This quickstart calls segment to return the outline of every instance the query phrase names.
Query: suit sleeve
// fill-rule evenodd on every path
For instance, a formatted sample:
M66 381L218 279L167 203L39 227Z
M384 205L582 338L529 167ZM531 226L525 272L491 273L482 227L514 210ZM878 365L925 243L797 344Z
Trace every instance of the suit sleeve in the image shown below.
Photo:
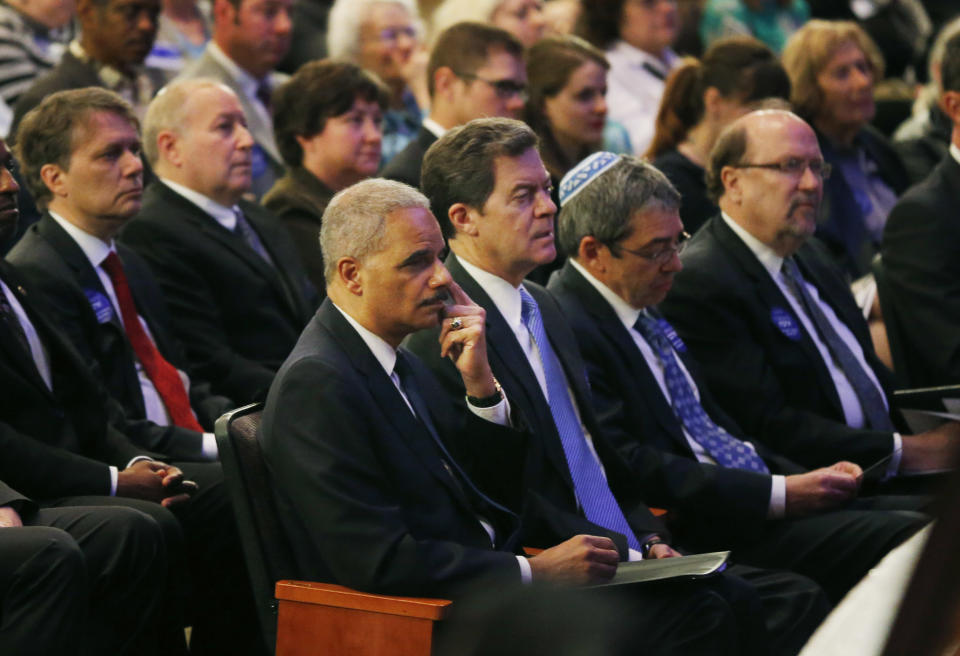
M0 507L12 507L18 514L23 515L27 513L34 512L37 508L37 504L10 487L0 480Z
M385 432L376 402L353 380L348 380L333 367L313 357L294 363L272 389L265 411L263 437L268 464L275 479L282 480L284 490L306 533L311 548L339 583L365 590L392 594L449 595L452 589L483 579L495 584L521 580L514 554L468 547L456 542L413 534L418 512L431 513L433 505L426 498L416 510L397 502L397 488L404 485L404 495L413 494L421 482L414 480L395 480L395 468L382 465L380 460L391 452L377 447L374 436ZM403 439L392 435L385 439Z

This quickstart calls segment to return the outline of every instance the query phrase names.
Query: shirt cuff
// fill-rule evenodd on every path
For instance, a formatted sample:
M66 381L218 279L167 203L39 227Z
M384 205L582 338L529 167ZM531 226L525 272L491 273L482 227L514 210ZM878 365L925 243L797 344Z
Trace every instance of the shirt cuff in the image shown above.
M509 403L504 395L500 402L493 406L482 408L474 406L467 400L467 406L472 413L482 419L503 426L510 426L510 407Z
M518 555L516 556L520 571L522 584L529 584L532 580L532 570L527 558L523 556Z
M643 560L643 556L641 552L631 548L628 548L628 561L638 561Z
M111 479L110 490L110 496L116 496L117 487L118 483L118 468L115 466L109 466L110 475Z
M785 517L786 491L786 485L785 476L781 475L771 475L771 489L768 513L767 515L768 519L779 519Z
M902 456L902 438L900 433L895 432L893 435L893 452L884 479L890 478L894 476L898 473L900 467Z
M202 455L209 460L218 460L218 449L215 436L213 433L207 433L205 432L201 435L203 436L202 445Z

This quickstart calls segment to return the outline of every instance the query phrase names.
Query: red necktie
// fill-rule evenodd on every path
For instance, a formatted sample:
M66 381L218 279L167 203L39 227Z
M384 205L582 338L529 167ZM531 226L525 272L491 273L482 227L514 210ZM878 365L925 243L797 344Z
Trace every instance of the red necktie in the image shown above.
M120 259L112 250L102 264L113 284L127 336L137 356L161 398L174 424L180 427L203 432L192 411L184 384L177 370L163 358L141 324Z

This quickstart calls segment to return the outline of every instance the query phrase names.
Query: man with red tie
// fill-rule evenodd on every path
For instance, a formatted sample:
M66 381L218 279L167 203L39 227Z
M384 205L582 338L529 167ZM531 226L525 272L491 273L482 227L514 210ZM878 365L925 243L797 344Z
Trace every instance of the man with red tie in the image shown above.
M116 95L90 90L49 98L24 125L20 157L37 202L46 206L46 213L26 233L7 257L36 289L43 293L58 324L85 358L97 363L111 395L120 402L128 416L156 424L143 432L149 438L141 445L179 460L216 460L216 443L210 431L216 418L234 404L227 398L211 394L208 385L187 375L184 354L170 327L170 318L158 286L146 264L133 251L113 242L118 229L139 210L143 168L136 119ZM74 135L68 165L48 150L54 127ZM87 109L65 113L65 106L79 104Z

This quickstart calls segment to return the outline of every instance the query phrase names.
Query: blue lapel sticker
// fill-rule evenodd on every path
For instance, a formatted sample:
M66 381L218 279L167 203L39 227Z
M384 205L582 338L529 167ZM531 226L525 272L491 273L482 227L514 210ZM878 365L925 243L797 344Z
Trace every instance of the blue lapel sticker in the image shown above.
M114 310L112 304L105 294L98 290L94 289L86 289L84 292L88 299L99 323L106 323L112 320L114 314Z
M675 350L680 353L684 353L688 350L686 346L675 330L665 319L662 318L658 320L659 327L663 335L665 335L672 345Z
M771 310L771 319L776 327L787 337L794 341L800 341L801 337L801 329L793 315L785 309L780 307L773 307Z
M251 150L251 157L252 179L256 180L266 172L268 167L268 163L266 154L260 145L255 143Z

